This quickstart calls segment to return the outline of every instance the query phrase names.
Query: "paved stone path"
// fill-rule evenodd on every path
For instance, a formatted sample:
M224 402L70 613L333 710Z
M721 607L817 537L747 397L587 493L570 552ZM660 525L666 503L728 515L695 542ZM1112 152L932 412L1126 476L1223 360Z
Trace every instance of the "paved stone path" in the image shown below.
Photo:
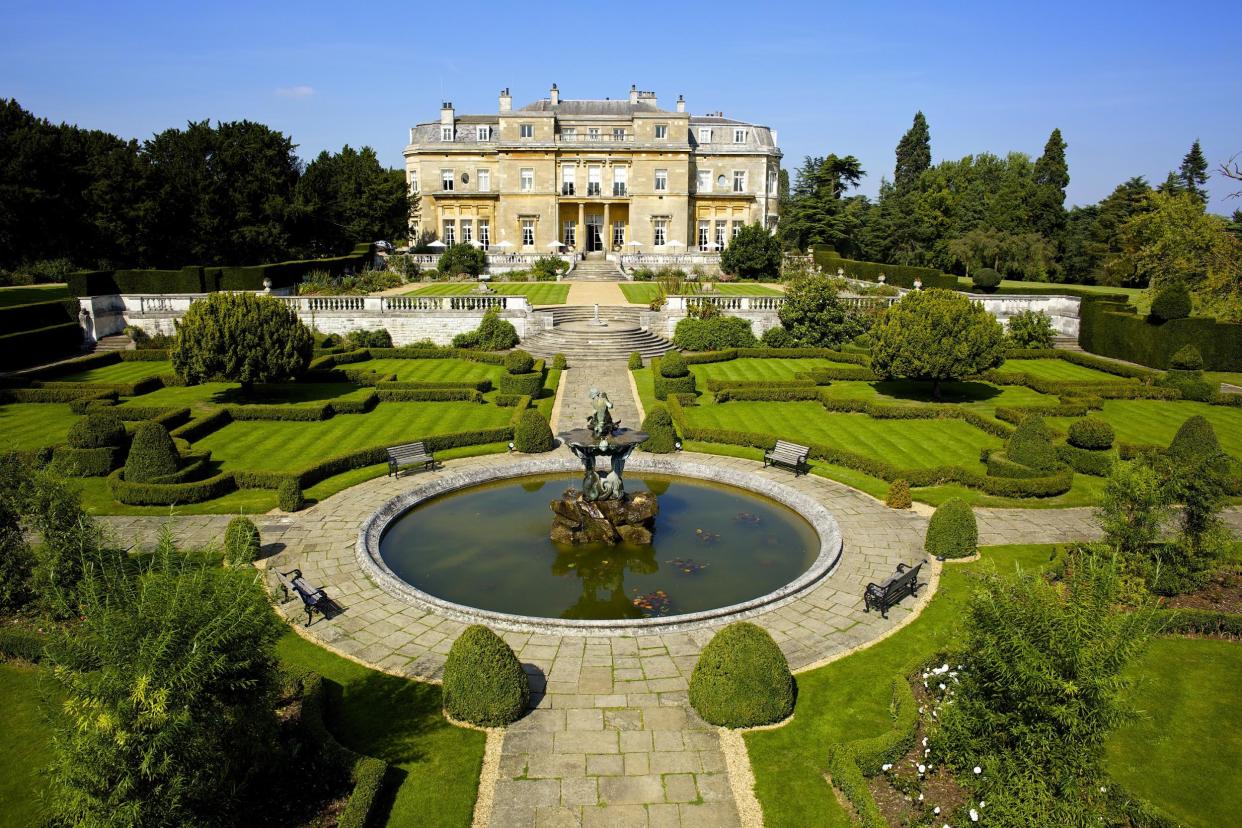
M639 307L629 305L617 282L599 282L569 281L570 289L565 304L572 306L588 306L596 304L603 306L616 306Z
M602 361L572 364L562 376L560 390L560 415L554 430L558 433L571 429L585 427L586 419L592 412L588 393L591 388L598 388L607 392L613 404L612 418L620 421L623 427L638 428L641 424L637 405L630 391L629 372L624 362Z

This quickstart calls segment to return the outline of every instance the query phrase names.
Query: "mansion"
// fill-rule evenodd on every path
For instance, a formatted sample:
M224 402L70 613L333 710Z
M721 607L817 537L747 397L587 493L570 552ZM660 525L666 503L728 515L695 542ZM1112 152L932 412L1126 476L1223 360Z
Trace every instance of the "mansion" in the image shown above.
M758 223L772 230L777 224L780 153L774 129L727 118L721 114L691 115L680 97L673 110L659 108L655 94L631 88L628 99L563 100L555 83L549 97L515 109L507 88L500 93L497 114L461 115L446 101L437 120L412 127L404 154L409 185L422 196L411 235L435 234L444 244L474 243L497 252L532 254L554 252L611 254L717 252L746 224Z

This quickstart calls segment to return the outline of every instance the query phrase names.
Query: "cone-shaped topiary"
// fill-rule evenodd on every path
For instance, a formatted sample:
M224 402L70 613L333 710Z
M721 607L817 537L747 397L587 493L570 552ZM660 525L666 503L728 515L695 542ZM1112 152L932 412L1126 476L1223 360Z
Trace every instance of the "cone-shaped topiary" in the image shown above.
M628 366L629 370L637 370L643 368L643 360L642 355L636 351L631 353L628 359Z
M225 560L229 565L238 566L251 563L257 558L260 548L260 533L252 520L242 515L231 519L226 529L224 542Z
M1152 321L1161 322L1185 318L1191 314L1192 306L1190 294L1186 286L1179 281L1174 281L1160 288L1156 293L1152 300L1149 316Z
M1169 456L1184 462L1198 461L1220 452L1219 441L1210 422L1201 415L1196 415L1185 420L1175 435L1167 451Z
M908 480L898 478L891 483L886 495L885 503L889 508L898 509L909 509L912 505L912 499Z
M75 422L68 432L67 439L68 445L74 448L95 448L120 447L124 445L127 437L123 422L114 412L105 410L90 413Z
M667 408L662 405L654 405L647 415L642 424L642 430L648 433L649 437L641 446L644 451L655 453L669 453L674 451L677 436L671 416Z
M787 718L793 711L795 686L786 658L769 634L762 628L747 622L736 622L720 630L704 648L694 668L689 688L689 698L692 706L705 721L718 726L737 728L770 724Z
M521 416L514 430L514 447L516 451L527 453L536 453L550 451L555 447L555 441L548 423L537 410L528 408Z
M1115 432L1110 423L1099 417L1089 416L1073 422L1070 426L1068 436L1068 441L1072 446L1089 450L1104 450L1112 447L1115 437Z
M507 353L504 358L504 366L508 373L512 375L530 373L534 365L534 358L527 352L523 350L514 350Z
M281 481L277 490L279 509L288 512L295 512L301 510L305 505L304 495L298 480L289 476Z
M969 557L977 553L978 541L978 532L976 519L970 506L961 498L951 498L936 509L928 525L924 547L926 552L941 558L956 558Z
M1053 471L1059 465L1056 452L1048 436L1042 417L1038 415L1030 415L1023 419L1009 439L1005 453L1008 460L1042 471Z
M178 470L179 456L172 439L163 425L153 421L142 421L135 430L124 468L124 477L127 482L136 483L148 483L173 474Z
M494 632L482 625L474 625L467 628L453 644L445 662L443 680L443 702L445 712L454 719L481 726L493 727L506 725L516 720L522 715L530 695L528 678L512 649Z
M690 372L689 368L683 355L679 351L673 350L665 354L660 361L660 372L663 377L668 378L678 378L687 376Z

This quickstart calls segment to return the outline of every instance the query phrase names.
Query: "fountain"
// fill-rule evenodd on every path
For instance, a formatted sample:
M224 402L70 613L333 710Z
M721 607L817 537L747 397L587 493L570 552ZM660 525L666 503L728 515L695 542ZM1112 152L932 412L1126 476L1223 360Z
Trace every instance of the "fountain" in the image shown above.
M593 317L589 324L596 327L608 327L608 323L601 319L599 312L599 303L594 303L594 312Z
M606 392L593 388L589 392L592 410L587 419L587 427L574 429L560 435L563 442L584 465L584 475L581 490L570 489L549 505L556 517L550 535L554 542L568 544L597 543L615 544L622 541L635 544L649 544L658 507L655 496L646 491L630 496L624 491L623 474L625 462L634 449L649 437L645 432L622 427L611 416L612 404ZM602 479L595 465L598 457L608 457L611 470Z

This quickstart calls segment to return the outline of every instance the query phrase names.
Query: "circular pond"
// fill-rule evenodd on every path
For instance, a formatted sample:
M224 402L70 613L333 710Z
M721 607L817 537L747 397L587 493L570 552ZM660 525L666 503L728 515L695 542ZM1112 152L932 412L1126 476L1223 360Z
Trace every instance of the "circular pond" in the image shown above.
M512 616L585 622L670 619L708 614L721 608L746 605L785 587L806 574L821 557L821 537L807 520L786 505L743 489L703 480L642 473L627 475L626 486L631 493L648 489L658 496L659 508L652 545L557 545L548 538L553 516L548 503L581 482L577 475L561 474L511 479L440 493L396 514L382 528L373 555L389 574L438 602Z

